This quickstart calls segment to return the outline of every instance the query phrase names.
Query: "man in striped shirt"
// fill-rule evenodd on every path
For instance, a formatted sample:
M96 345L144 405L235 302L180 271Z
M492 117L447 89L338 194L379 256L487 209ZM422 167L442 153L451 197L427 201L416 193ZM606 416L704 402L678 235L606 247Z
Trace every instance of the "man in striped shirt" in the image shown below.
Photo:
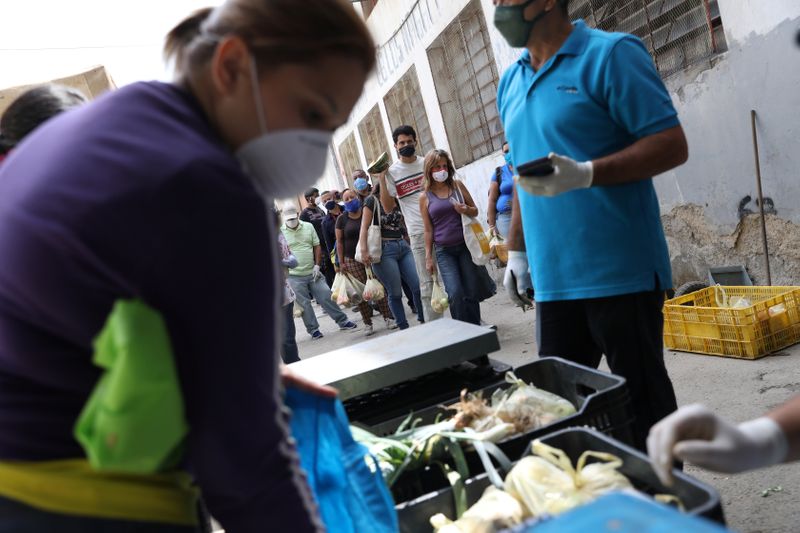
M425 258L425 249L424 228L419 206L419 195L422 188L424 158L415 154L417 138L415 130L410 125L402 125L394 130L392 136L400 159L391 165L388 170L380 175L382 184L380 193L383 206L388 212L396 199L404 216L417 271L420 282L420 288L425 320L429 321L441 318L442 314L433 312L430 304L433 284L433 280L426 267Z

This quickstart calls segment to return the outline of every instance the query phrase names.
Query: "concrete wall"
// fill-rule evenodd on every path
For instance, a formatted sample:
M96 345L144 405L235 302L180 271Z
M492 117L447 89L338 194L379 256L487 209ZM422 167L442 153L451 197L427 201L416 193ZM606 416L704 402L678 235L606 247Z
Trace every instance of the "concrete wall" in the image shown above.
M749 110L756 110L765 203L769 209L768 232L775 284L800 284L800 224L800 49L793 44L800 21L800 0L717 0L729 50L707 63L666 79L690 145L690 162L655 179L671 251L676 286L691 279L705 279L707 267L734 264L746 265L757 283L766 283L758 217L750 213L757 212L755 175ZM385 121L382 97L410 66L415 63L435 145L450 149L426 53L427 47L467 4L469 0L419 0L431 17L412 49L398 51L390 67L371 77L349 123L335 134L336 147L354 129L362 118L378 100ZM417 2L412 0L385 0L379 3L367 22L379 46L388 42ZM460 177L465 180L483 213L486 208L486 192L494 167L502 163L501 154L493 154L458 169ZM492 25L493 7L491 0L481 0L499 73L518 58L519 51L510 48ZM387 137L392 133L385 122Z
M800 263L795 246L800 238L800 81L800 49L794 45L796 32L800 24L800 2L789 0L762 2L743 0L718 0L729 51L716 58L712 68L699 72L688 72L671 77L667 81L689 142L690 158L687 164L656 179L677 285L692 278L704 278L707 267L728 264L745 264L757 283L766 283L759 217L747 214L758 210L750 111L755 109L765 207L769 210L768 239L773 266L773 284L800 284Z

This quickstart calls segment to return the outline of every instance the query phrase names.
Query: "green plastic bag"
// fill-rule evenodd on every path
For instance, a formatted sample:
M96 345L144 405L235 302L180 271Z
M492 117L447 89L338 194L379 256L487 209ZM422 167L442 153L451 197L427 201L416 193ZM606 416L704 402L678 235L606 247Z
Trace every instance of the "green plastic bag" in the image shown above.
M176 466L182 455L184 438L188 431L184 413L184 406L168 333L161 315L139 300L121 300L116 302L106 324L94 341L94 363L105 370L76 422L74 434L86 452L89 462L95 469L140 474L148 474L170 469Z

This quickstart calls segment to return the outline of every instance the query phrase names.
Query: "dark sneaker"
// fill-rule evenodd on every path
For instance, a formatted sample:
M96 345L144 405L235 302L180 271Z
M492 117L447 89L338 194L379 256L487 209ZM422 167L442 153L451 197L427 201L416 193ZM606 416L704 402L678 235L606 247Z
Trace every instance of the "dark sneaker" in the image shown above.
M311 338L314 340L317 340L323 338L324 336L318 329L311 334Z
M340 326L340 330L353 330L357 329L358 326L354 323L352 321L348 321L343 325Z

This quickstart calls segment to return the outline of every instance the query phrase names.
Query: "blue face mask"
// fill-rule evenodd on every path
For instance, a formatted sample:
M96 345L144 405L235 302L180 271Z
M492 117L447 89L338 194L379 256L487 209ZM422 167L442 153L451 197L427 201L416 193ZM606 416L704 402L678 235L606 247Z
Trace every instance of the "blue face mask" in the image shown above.
M506 162L509 166L513 166L513 164L510 152L506 152L508 153L504 153L504 158Z
M361 208L361 204L359 199L358 198L354 198L354 199L344 203L345 209L346 211L352 213L356 212Z

